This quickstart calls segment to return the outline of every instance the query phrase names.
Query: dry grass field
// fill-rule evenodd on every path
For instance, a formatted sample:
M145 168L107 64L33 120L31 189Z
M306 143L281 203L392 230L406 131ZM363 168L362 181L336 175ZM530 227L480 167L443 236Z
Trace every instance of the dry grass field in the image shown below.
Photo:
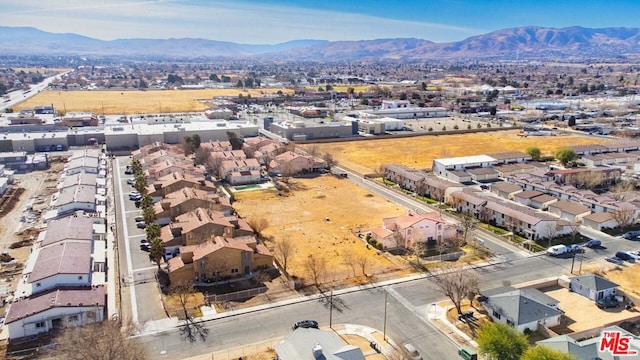
M563 135L544 137L520 137L517 130L496 131L496 132L415 137L365 141L344 142L308 145L301 145L302 149L317 145L318 151L331 153L340 163L352 169L362 173L370 173L384 164L391 163L397 163L420 169L431 168L433 159L445 157L452 157L494 153L510 151L524 151L531 146L539 147L544 155L553 155L556 149L569 145L602 143L608 140L585 137L576 135Z
M69 111L90 112L101 114L128 114L202 111L212 106L206 101L218 96L246 96L259 97L264 94L275 93L281 90L286 94L292 90L282 89L197 89L194 90L154 90L142 91L138 90L116 91L63 91L47 90L40 93L15 106L14 110L18 111L22 109L43 105L53 104L56 109Z
M241 216L248 219L265 218L270 226L262 232L266 236L273 236L275 241L287 237L295 243L296 249L288 264L289 274L304 278L308 284L314 284L306 267L308 256L322 257L326 262L326 272L321 279L322 283L344 282L348 278L353 278L353 269L345 263L345 254L351 254L355 257L361 254L366 254L369 260L366 268L366 274L380 274L406 270L406 266L400 261L393 263L372 249L366 249L365 244L355 234L359 227L363 233L381 224L384 217L401 215L406 210L376 196L344 179L328 176L323 176L309 179L294 179L290 180L291 192L286 196L278 196L276 189L236 193L234 207ZM355 269L356 276L363 274L356 264ZM267 246L272 249L274 244L267 241ZM350 279L358 282L363 279Z

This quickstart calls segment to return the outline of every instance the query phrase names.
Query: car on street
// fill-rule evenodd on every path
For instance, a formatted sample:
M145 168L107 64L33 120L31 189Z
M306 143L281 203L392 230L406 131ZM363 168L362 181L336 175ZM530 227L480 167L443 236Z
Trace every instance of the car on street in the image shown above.
M601 309L612 308L616 308L620 306L620 302L618 300L615 296L608 296L603 298L596 301L596 303L597 307Z
M136 225L137 228L141 228L142 229L146 228L147 225L146 224L144 221L140 221L142 222L137 222Z
M630 256L636 261L639 261L640 259L640 252L636 251L627 251L626 253Z
M623 238L630 240L636 240L639 236L640 238L640 231L630 231L622 235L622 239Z
M621 251L617 251L619 252L616 252L615 257L628 262L635 262L635 258L626 252Z
M591 248L599 247L601 246L601 242L600 240L592 239L593 240L589 240L585 245L586 247Z
M623 260L619 258L614 256L615 257L608 257L604 259L607 261L618 265L622 265L623 264Z
M296 322L293 326L293 330L297 329L298 328L312 328L319 329L318 322L314 320L303 320Z
M572 244L574 245L567 245L567 252L572 252L579 253L584 252L584 250L582 246L577 244Z
M408 343L403 346L412 360L421 360L423 359L419 352L417 350L412 344Z

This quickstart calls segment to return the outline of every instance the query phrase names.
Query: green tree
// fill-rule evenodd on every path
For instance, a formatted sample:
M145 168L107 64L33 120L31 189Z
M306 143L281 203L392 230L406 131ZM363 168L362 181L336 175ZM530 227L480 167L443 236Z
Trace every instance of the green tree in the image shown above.
M241 150L243 146L243 140L240 138L238 136L235 132L227 131L226 134L227 134L228 140L231 144L232 148L232 150Z
M141 194L144 195L146 194L147 179L145 175L143 173L139 173L135 178L134 188Z
M526 153L531 156L533 161L539 161L541 156L541 150L537 147L532 147L534 146L530 147L529 146L526 150Z
M146 224L148 225L152 224L156 220L156 216L155 211L153 207L147 207L143 209L142 215Z
M210 80L214 81L219 82L221 81L219 77L215 74L211 74L209 77L209 81Z
M329 84L327 84L325 88L327 92L328 91L332 91L333 90L333 86Z
M134 175L138 176L137 175L142 173L142 166L139 160L135 159L131 162L131 169Z
M160 238L161 233L161 229L159 225L156 223L152 223L147 226L145 230L147 242L151 243L154 238Z
M525 351L520 360L575 360L575 358L570 354L559 351L546 346L542 346L538 345L530 348L526 351Z
M567 126L571 127L576 125L576 120L575 116L571 115L568 120Z
M507 324L490 322L482 325L478 331L476 340L479 346L479 352L491 359L506 360L518 360L528 348L528 342L526 336Z
M236 84L236 87L241 88L245 85L244 84L242 80L240 79L239 79Z
M569 148L564 147L559 149L555 152L555 158L564 166L565 166L575 159L576 155L575 151Z
M144 194L141 199L140 206L142 209L151 208L153 207L153 198L148 194Z
M156 263L158 267L158 270L161 270L160 264L164 258L165 252L165 247L163 241L159 237L155 237L150 239L149 255L150 259Z

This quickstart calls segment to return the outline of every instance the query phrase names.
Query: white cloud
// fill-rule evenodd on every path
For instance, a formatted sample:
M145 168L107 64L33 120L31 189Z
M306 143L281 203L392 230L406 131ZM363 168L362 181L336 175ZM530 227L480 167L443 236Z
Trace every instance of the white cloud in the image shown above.
M0 25L11 26L31 26L53 32L71 32L102 39L131 38L171 38L189 37L248 43L275 43L297 39L353 40L381 38L413 37L437 41L454 41L482 32L482 30L425 22L407 21L325 10L303 9L291 7L220 1L195 2L191 1L125 1L70 0L49 2L44 7L41 0L28 0L14 1L0 0L0 8L6 9L0 16Z

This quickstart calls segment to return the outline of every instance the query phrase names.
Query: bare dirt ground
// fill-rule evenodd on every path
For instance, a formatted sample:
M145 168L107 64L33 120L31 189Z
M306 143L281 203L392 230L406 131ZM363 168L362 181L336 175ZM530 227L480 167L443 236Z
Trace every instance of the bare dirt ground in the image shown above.
M314 178L297 178L290 181L291 192L285 196L279 196L276 189L237 193L234 207L241 216L248 219L263 218L267 220L270 226L263 231L264 236L273 237L275 242L283 238L288 238L296 244L295 252L290 258L287 271L291 274L305 279L307 284L312 283L311 275L307 265L311 256L325 261L324 270L320 280L324 284L331 285L336 283L361 282L362 271L357 265L353 268L344 260L351 256L365 255L368 259L365 272L370 275L395 274L408 271L409 267L404 261L392 257L388 258L372 248L368 249L362 239L357 236L358 230L365 232L376 226L382 225L382 218L401 215L406 210L376 196L344 179L327 175ZM269 240L266 245L273 250L274 242Z
M104 114L121 114L167 112L178 112L201 111L212 106L208 101L217 96L247 96L258 97L264 94L275 93L280 90L284 93L291 92L291 90L283 89L235 89L209 89L187 90L157 90L141 91L137 90L111 91L67 91L45 90L21 103L17 104L14 108L15 111L45 104L53 104L56 109L65 109L65 111L83 111Z
M607 139L598 139L574 135L564 135L541 137L526 137L518 136L519 130L505 130L496 132L415 137L378 140L306 145L299 146L304 149L315 145L319 151L331 153L337 159L340 164L362 173L371 173L386 163L394 163L420 169L431 168L433 159L445 157L452 157L494 153L512 151L524 151L529 147L534 146L539 147L543 155L552 155L558 148L569 145L590 144L607 142Z
M21 222L21 218L26 210L27 204L33 202L33 209L36 214L40 211L43 211L48 204L49 200L49 195L52 191L51 186L55 187L59 175L58 173L64 164L59 163L55 163L50 170L15 175L15 181L14 186L24 189L12 210L0 218L0 248L18 261L18 267L6 267L0 271L0 276L7 280L11 285L11 290L15 289L19 276L15 276L14 272L19 270L30 254L30 248L33 241L38 234L38 229L41 224L40 220L30 223ZM22 240L24 246L11 249L11 245ZM4 313L7 308L0 308L0 314Z

